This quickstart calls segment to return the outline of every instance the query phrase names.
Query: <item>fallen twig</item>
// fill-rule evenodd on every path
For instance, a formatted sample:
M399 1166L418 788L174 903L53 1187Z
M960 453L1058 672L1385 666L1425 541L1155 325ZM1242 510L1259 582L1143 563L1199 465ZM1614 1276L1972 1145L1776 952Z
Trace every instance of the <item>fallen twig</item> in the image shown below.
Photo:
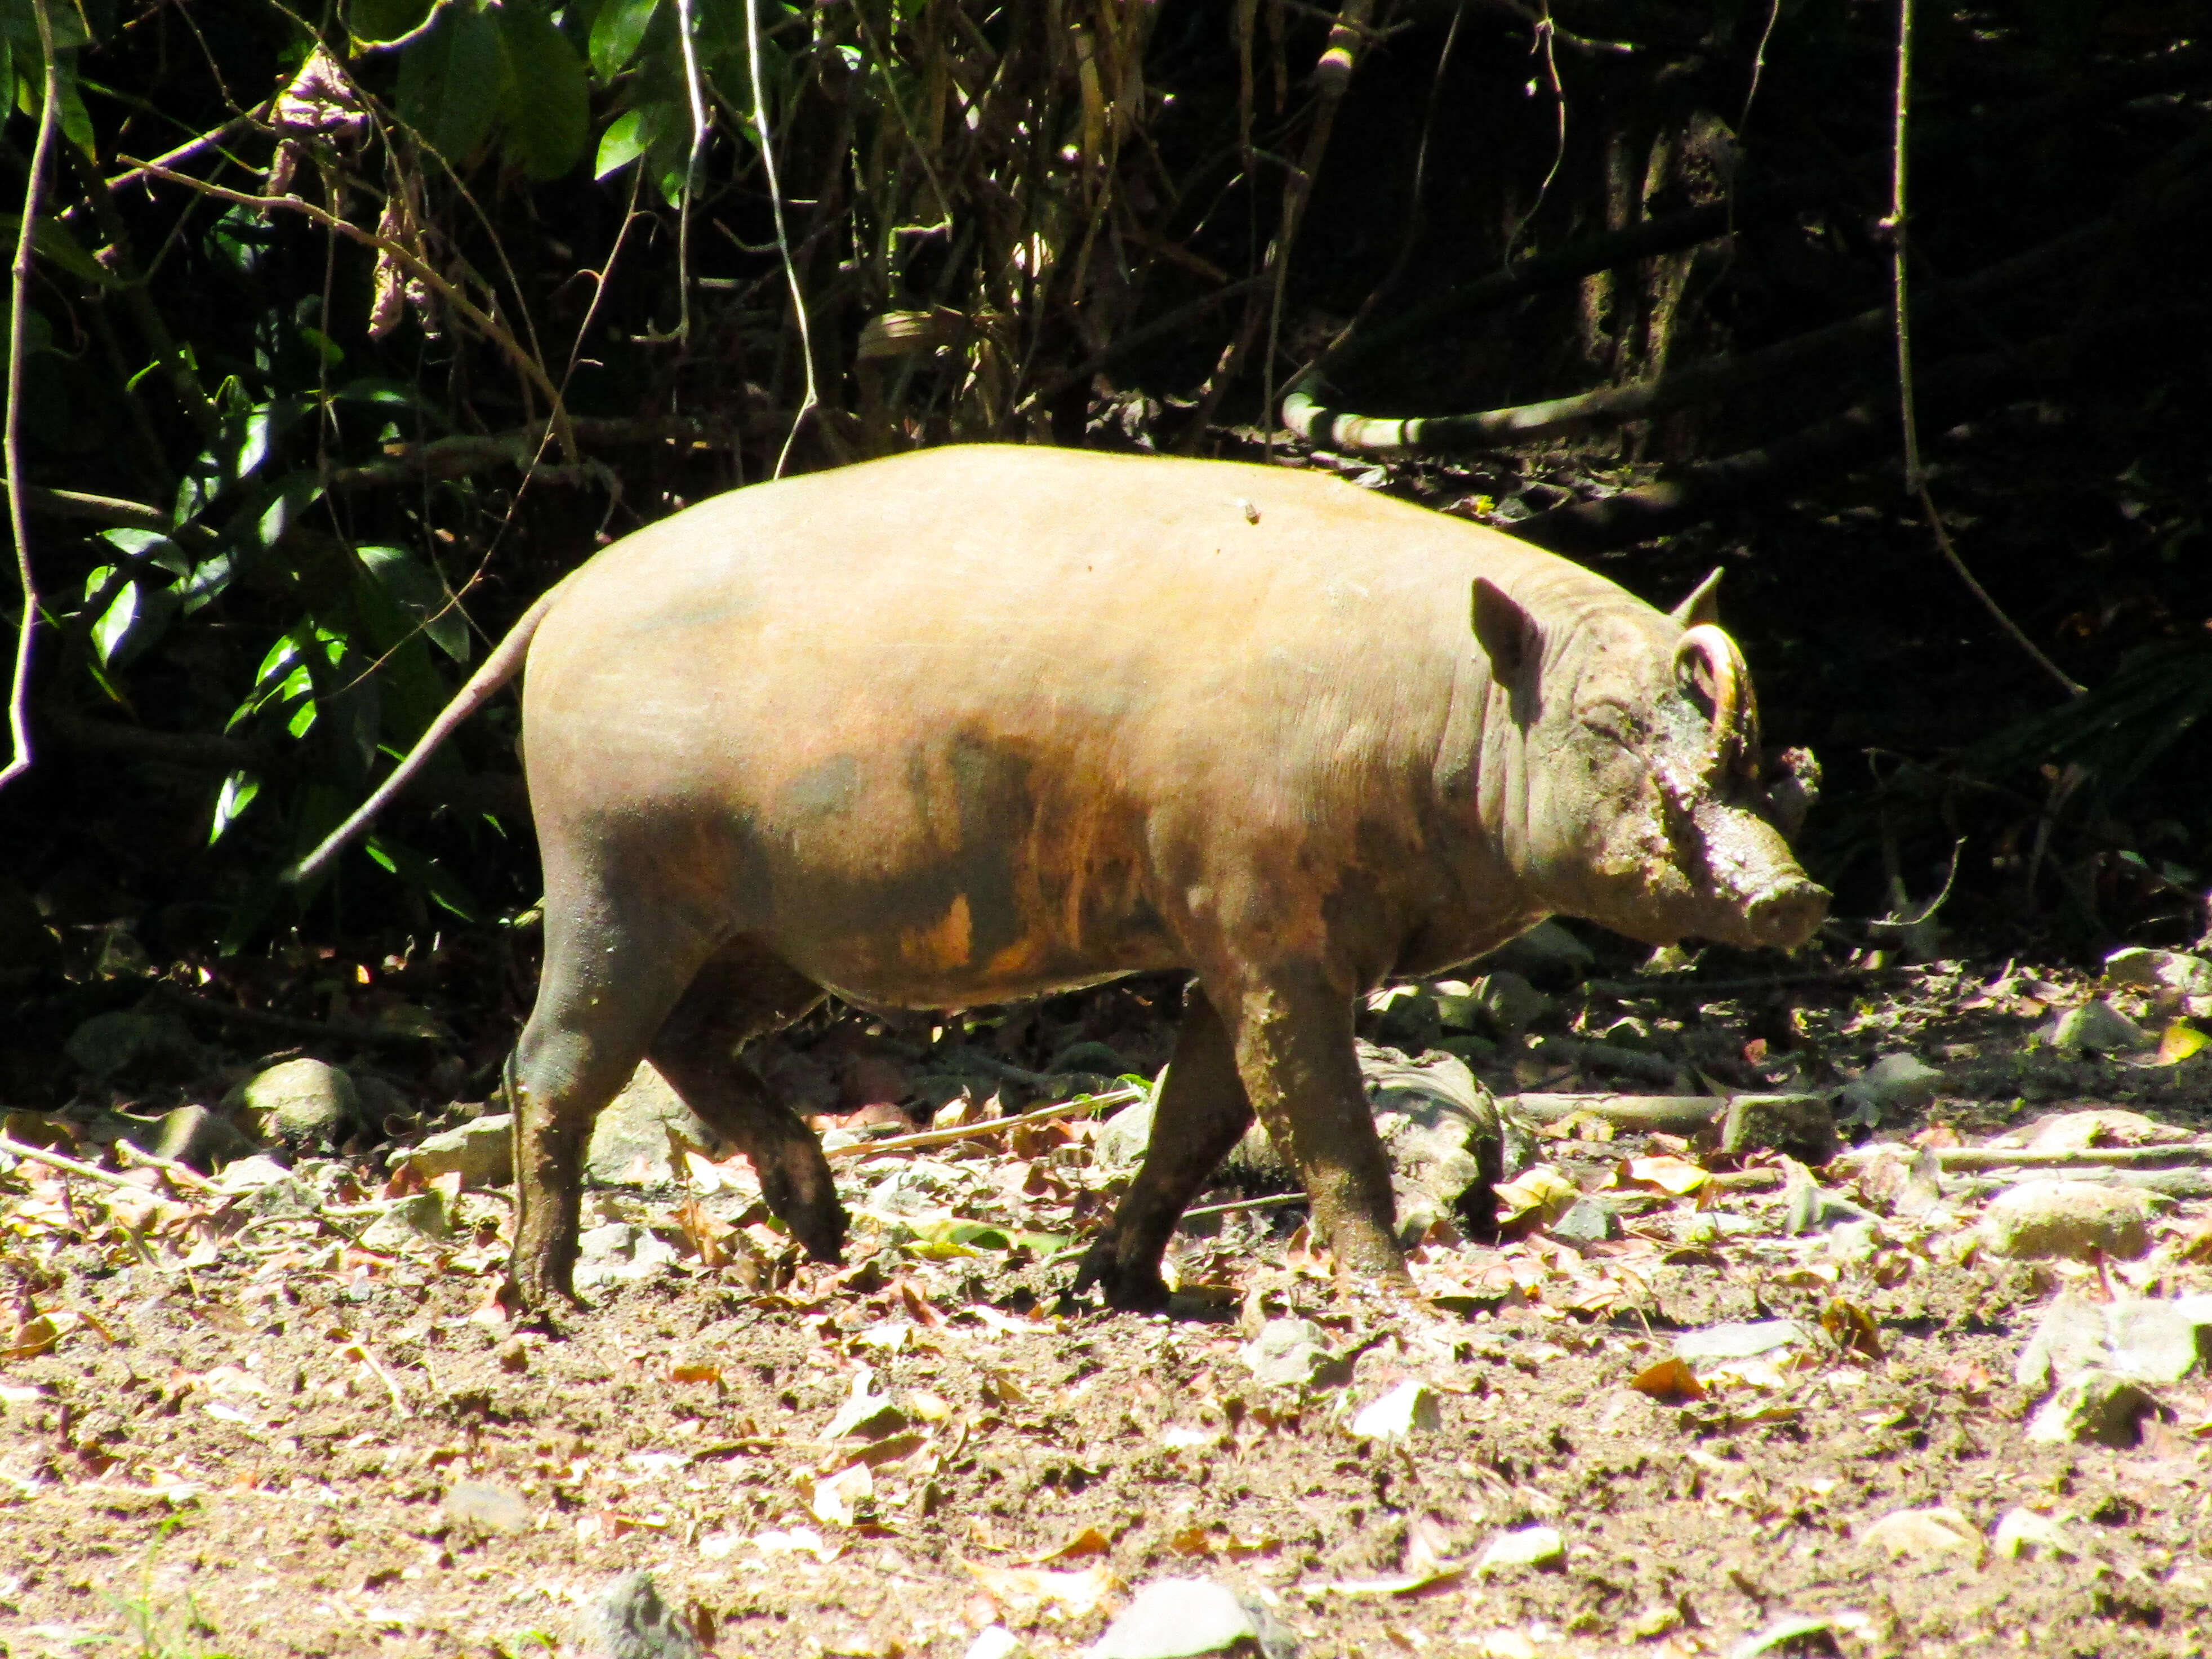
M28 1159L70 1174L112 1186L143 1192L146 1189L124 1174L106 1170L19 1140L0 1132L0 1152ZM203 1190L213 1190L211 1182L187 1166L131 1148L134 1163L158 1170L182 1183Z
M1553 1123L1584 1113L1620 1128L1687 1134L1708 1127L1728 1107L1726 1099L1701 1096L1568 1093L1524 1093L1501 1098L1500 1103L1539 1123Z
M1982 1147L1936 1149L1935 1155L1944 1172L1965 1172L2009 1168L2035 1170L2157 1168L2212 1165L2212 1141L2191 1141L2140 1146L2084 1148L2055 1151Z
M1182 1212L1179 1224L1185 1224L1194 1219L1307 1203L1309 1195L1301 1190L1266 1195L1189 1209Z
M1073 1115L1085 1111L1133 1103L1144 1098L1145 1091L1132 1087L1096 1095L1081 1096L1013 1116L986 1120L977 1123L860 1142L824 1151L825 1158L833 1161L946 1144L998 1133L1015 1127Z
M1539 1059L1641 1079L1658 1085L1671 1085L1684 1067L1663 1056L1607 1042L1565 1037L1547 1037L1537 1043L1534 1052Z

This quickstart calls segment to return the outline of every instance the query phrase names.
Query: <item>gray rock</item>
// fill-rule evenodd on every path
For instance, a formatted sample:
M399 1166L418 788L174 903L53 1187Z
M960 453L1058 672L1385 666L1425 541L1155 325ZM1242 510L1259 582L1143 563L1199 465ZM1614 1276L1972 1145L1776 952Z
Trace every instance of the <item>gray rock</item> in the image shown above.
M641 1063L622 1093L599 1115L586 1156L586 1172L591 1180L604 1185L665 1185L677 1180L684 1150L695 1150L719 1161L734 1150L694 1114L650 1063Z
M489 1115L428 1137L415 1148L396 1150L387 1160L388 1167L410 1166L426 1181L458 1170L465 1187L477 1188L509 1184L513 1178L513 1120L510 1112Z
M1376 1043L1415 1054L1427 1050L1437 1042L1442 1031L1442 1011L1437 995L1425 986L1394 986L1371 994L1369 1006L1374 1015L1369 1027Z
M1821 1187L1801 1169L1795 1170L1786 1194L1788 1205L1782 1231L1790 1237L1821 1232L1839 1225L1876 1219L1869 1211Z
M2038 1030L2037 1037L2052 1048L2095 1054L2127 1052L2154 1046L2157 1040L2104 1000L2094 1000L2057 1016Z
M1595 967L1595 957L1583 943L1554 921L1541 921L1508 944L1480 958L1477 965L1486 970L1505 970L1517 973L1534 986L1553 990L1569 989L1588 977Z
M676 1249L649 1229L632 1223L617 1222L583 1231L579 1240L579 1255L574 1275L574 1285L579 1291L608 1282L641 1280L667 1270L678 1260Z
M2179 1382L2212 1358L2212 1296L2160 1298L2126 1298L2109 1304L2096 1303L2070 1291L2057 1297L2046 1310L2015 1363L2014 1381L2021 1387L2036 1390L2094 1369L2140 1382L2164 1384Z
M1133 1167L1143 1158L1152 1121L1152 1101L1146 1098L1122 1109L1105 1120L1093 1144L1094 1156L1105 1167L1118 1169Z
M532 1517L530 1506L520 1495L502 1486L461 1480L447 1490L441 1506L448 1522L474 1526L489 1532L512 1534L529 1529Z
M1190 1659L1194 1656L1230 1652L1261 1652L1270 1659L1286 1659L1295 1648L1263 1605L1209 1579L1158 1579L1142 1587L1090 1650L1091 1659Z
M1472 997L1492 1033L1505 1039L1516 1037L1553 1008L1553 999L1536 990L1520 973L1501 969L1476 980L1472 988Z
M1680 1243L1709 1245L1756 1231L1758 1224L1751 1218L1718 1209L1671 1213L1656 1218Z
M342 1146L360 1120L359 1096L351 1078L343 1071L318 1060L304 1058L286 1061L264 1071L234 1090L223 1104L264 1141L281 1141L292 1147L325 1151Z
M360 1243L363 1249L382 1252L396 1252L412 1245L441 1241L451 1237L452 1228L441 1196L435 1193L422 1193L394 1201L362 1234Z
M64 1053L76 1066L100 1081L146 1080L187 1077L202 1065L203 1051L179 1019L167 1013L118 1011L94 1016L76 1025L64 1042Z
M648 1572L631 1571L615 1580L602 1594L579 1609L562 1651L575 1659L699 1659L702 1650L694 1634L661 1598Z
M1477 1563L1478 1572L1488 1573L1510 1568L1559 1569L1564 1566L1566 1554L1563 1537L1558 1529L1548 1526L1532 1526L1499 1534L1486 1547Z
M1592 1243L1617 1239L1622 1236L1622 1226L1615 1211L1601 1200L1586 1197L1577 1201L1546 1230L1553 1238L1572 1243Z
M1765 1150L1778 1152L1812 1165L1826 1164L1839 1146L1832 1112L1826 1101L1819 1096L1784 1094L1769 1095L1747 1094L1731 1097L1722 1121L1720 1151L1731 1155Z
M1258 1382L1268 1386L1295 1389L1310 1386L1317 1374L1334 1358L1321 1328L1310 1321L1288 1317L1267 1320L1253 1340L1244 1346L1240 1356Z
M2108 987L2135 987L2164 993L2168 998L2179 999L2191 1013L2212 1012L2212 961L2182 952L2129 947L2114 952L2106 958L2104 979Z
M258 1150L257 1145L230 1120L203 1105L186 1105L167 1113L146 1130L130 1130L124 1138L155 1156L208 1173L237 1159L249 1157Z
M2036 1180L2011 1188L1991 1200L1981 1221L1980 1237L1984 1249L1993 1255L2018 1259L2067 1258L2087 1261L2097 1254L2130 1261L2143 1255L2150 1247L2154 1197L2144 1192L2080 1181Z
M2136 1383L2110 1371L2092 1368L2067 1379L2031 1419L2026 1432L2029 1440L2046 1443L2094 1443L2120 1449L2139 1443L2141 1419L2157 1410L2155 1401Z
M1796 1345L1804 1340L1804 1328L1791 1319L1726 1323L1684 1333L1675 1337L1673 1356L1692 1365L1705 1361L1720 1362L1759 1357Z
M1839 1099L1846 1121L1871 1127L1893 1121L1927 1105L1943 1080L1944 1073L1908 1052L1885 1055L1844 1088Z

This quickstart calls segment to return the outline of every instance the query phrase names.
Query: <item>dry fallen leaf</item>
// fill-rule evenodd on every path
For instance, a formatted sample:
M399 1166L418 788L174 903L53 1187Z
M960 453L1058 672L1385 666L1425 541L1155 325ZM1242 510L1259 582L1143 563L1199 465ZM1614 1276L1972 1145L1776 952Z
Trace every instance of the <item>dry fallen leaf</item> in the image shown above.
M1694 1163L1679 1157L1663 1155L1633 1158L1624 1161L1619 1176L1622 1183L1650 1186L1679 1198L1698 1190L1709 1179L1708 1172Z
M1647 1368L1632 1380L1631 1387L1653 1398L1669 1402L1705 1399L1708 1393L1689 1364L1679 1358L1670 1357Z
M1884 1355L1877 1328L1870 1314L1856 1304L1842 1299L1831 1300L1820 1316L1822 1328L1840 1349L1869 1359L1879 1359Z
M985 1593L1011 1616L1018 1618L1048 1605L1062 1607L1070 1617L1080 1618L1092 1612L1121 1583L1103 1563L1080 1571L1058 1571L1036 1567L1000 1567L963 1559L961 1565L974 1577Z

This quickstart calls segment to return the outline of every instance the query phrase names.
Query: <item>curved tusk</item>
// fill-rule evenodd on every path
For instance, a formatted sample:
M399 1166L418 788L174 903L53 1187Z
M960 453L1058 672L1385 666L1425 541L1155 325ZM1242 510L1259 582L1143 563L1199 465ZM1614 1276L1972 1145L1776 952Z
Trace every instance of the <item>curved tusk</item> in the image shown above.
M1678 675L1701 669L1710 685L1713 708L1711 766L1716 775L1756 771L1758 720L1755 696L1746 663L1734 641L1716 624L1698 624L1685 630L1676 649L1675 666Z

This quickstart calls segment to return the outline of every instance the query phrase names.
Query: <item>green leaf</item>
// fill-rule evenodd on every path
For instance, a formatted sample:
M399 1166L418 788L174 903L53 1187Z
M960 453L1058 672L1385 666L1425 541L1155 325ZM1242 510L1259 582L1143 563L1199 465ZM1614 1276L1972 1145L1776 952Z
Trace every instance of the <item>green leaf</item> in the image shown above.
M642 155L650 143L650 135L646 131L643 112L631 109L617 117L606 129L600 140L594 162L594 178L605 179Z
M659 4L659 0L608 0L593 21L589 46L592 69L602 82L608 81L629 65L636 54Z
M113 288L118 280L94 259L63 224L47 216L41 216L37 222L33 240L35 251L40 257L97 288ZM0 234L11 246L20 235L21 213L0 213ZM9 54L0 49L0 72L4 72Z
M211 845L218 841L228 828L250 807L258 793L261 782L255 774L238 770L228 775L221 787L214 809L208 842Z
M302 326L299 331L301 339L317 353L326 367L335 368L343 364L345 356L344 349L321 331L310 326Z
M421 24L428 13L431 0L353 0L348 9L348 27L356 39L367 42L390 41L402 37Z
M468 625L438 574L400 547L366 544L355 550L365 567L396 604L409 613L437 647L456 662L467 662L471 651Z
M434 860L404 847L372 836L364 844L365 852L381 866L410 885L426 892L435 902L465 921L476 921L475 902L469 892Z
M507 71L502 106L507 142L532 179L546 180L562 177L574 166L589 137L589 91L584 67L574 47L546 15L509 5L500 12Z
M409 46L402 56L398 89L399 117L451 167L458 167L484 142L497 112L503 70L497 24L466 0L450 6L428 33Z

